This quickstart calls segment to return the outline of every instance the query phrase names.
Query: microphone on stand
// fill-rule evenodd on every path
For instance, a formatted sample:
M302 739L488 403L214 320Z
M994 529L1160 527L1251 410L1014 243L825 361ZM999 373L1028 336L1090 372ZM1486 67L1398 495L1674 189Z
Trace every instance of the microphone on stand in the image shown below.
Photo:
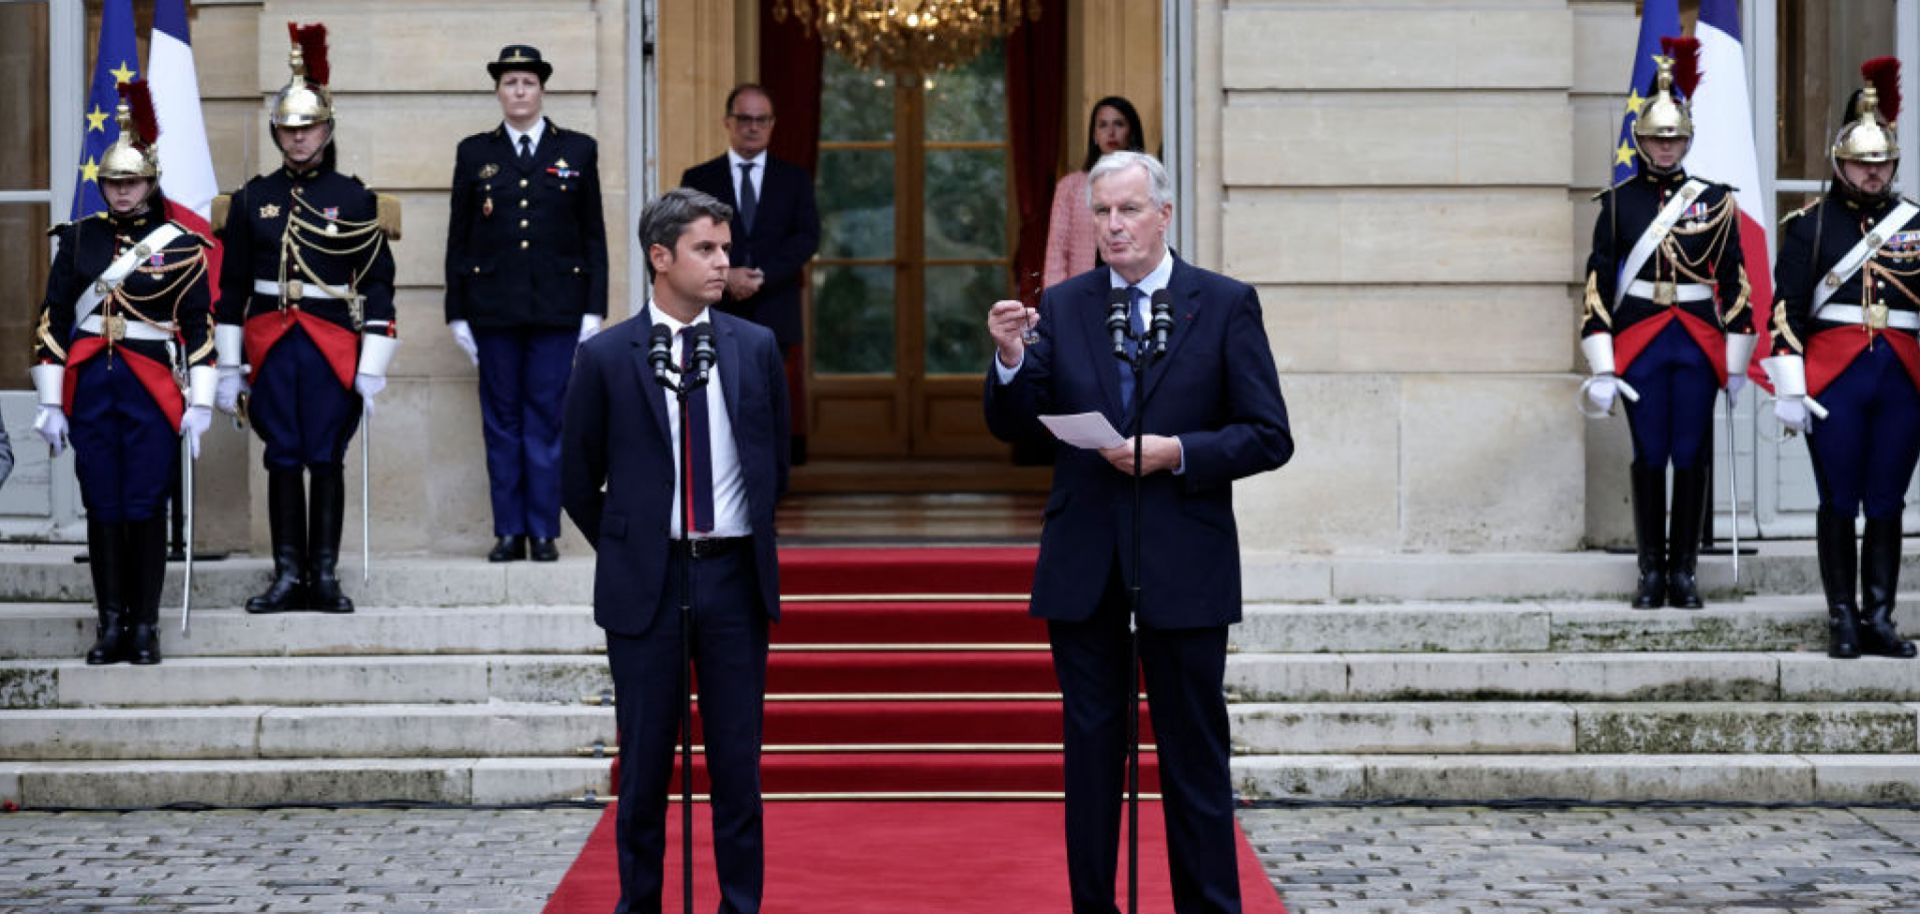
M1130 311L1131 305L1131 297L1127 288L1111 288L1108 295L1109 312L1106 323L1107 328L1111 334L1113 353L1116 357L1126 358L1126 342L1131 329Z
M1165 288L1161 288L1151 294L1151 315L1149 327L1151 339L1151 352L1154 358L1166 354L1168 339L1174 324L1171 312L1170 292Z
M670 385L672 360L671 348L673 332L665 323L655 323L651 328L647 361L652 368L657 381Z
M706 384L717 357L713 330L711 324L695 324L689 331L689 344L693 346L690 368L693 377L688 381L694 388Z

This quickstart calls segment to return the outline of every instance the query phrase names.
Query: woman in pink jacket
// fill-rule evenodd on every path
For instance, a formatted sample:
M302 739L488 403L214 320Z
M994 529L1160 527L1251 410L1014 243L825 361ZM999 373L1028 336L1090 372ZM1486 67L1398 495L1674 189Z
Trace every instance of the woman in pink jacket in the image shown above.
M1092 268L1098 263L1096 251L1096 231L1087 197L1087 173L1102 155L1119 150L1145 151L1140 117L1131 102L1120 96L1108 96L1096 102L1091 116L1086 151L1082 169L1068 174L1057 183L1052 205L1043 281L1048 287Z

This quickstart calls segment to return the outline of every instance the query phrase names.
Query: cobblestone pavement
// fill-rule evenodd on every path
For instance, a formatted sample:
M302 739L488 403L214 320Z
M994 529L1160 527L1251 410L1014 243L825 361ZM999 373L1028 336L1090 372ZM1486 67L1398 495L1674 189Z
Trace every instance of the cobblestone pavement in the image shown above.
M1619 808L1546 810L1385 807L1245 810L1240 819L1293 914L1542 912L1920 914L1920 811L1884 809ZM598 810L294 810L266 811L16 814L0 816L0 911L64 914L259 912L332 912L537 914L600 816Z
M1239 818L1293 914L1368 912L1459 914L1487 912L1633 912L1637 914L1782 914L1786 912L1920 914L1920 811L1882 809L1619 808L1544 810L1389 808L1310 808L1243 811Z

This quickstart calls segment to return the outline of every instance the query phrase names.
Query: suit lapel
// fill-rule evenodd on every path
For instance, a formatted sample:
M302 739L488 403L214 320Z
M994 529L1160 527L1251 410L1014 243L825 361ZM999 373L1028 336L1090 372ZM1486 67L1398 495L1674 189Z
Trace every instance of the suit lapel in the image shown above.
M1180 348L1192 334L1192 324L1202 303L1197 282L1193 282L1192 269L1176 257L1168 285L1169 299L1174 323L1169 335L1166 354L1149 367L1144 381L1145 387L1144 397L1149 399L1176 359Z
M737 421L741 394L742 375L739 362L739 346L733 327L724 325L716 319L714 323L716 342L716 355L726 410L737 443L744 424Z
M652 366L648 364L649 335L653 318L649 305L638 319L631 319L623 323L631 326L630 339L633 354L632 358L643 400L647 403L663 446L672 452L672 437L668 422L667 405L664 389L655 378Z
M1098 269L1102 278L1086 294L1079 304L1080 320L1089 351L1089 358L1105 400L1104 414L1118 427L1125 415L1125 406L1121 401L1118 372L1122 369L1120 361L1113 356L1106 327L1106 296L1111 284L1110 268L1102 267Z

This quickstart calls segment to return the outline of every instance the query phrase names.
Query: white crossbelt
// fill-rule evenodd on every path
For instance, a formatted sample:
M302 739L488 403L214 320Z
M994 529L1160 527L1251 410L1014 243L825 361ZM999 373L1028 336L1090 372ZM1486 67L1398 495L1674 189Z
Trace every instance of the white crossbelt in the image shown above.
M301 299L340 299L324 284L301 282ZM253 290L255 294L277 298L282 295L281 284L275 281L255 279Z
M1815 316L1819 320L1836 322L1853 325L1864 325L1866 320L1862 307L1856 304L1843 304L1829 303L1821 308ZM1887 313L1887 324L1889 328L1908 330L1920 330L1920 313L1905 310L1889 309Z
M1706 301L1713 298L1713 287L1706 283L1675 284L1675 300L1679 302ZM1650 281L1636 279L1629 283L1626 290L1627 295L1648 300L1654 300L1656 284Z
M124 339L152 341L173 341L174 331L171 324L154 325L138 319L125 320ZM96 312L82 320L79 326L80 331L105 336L104 319Z

